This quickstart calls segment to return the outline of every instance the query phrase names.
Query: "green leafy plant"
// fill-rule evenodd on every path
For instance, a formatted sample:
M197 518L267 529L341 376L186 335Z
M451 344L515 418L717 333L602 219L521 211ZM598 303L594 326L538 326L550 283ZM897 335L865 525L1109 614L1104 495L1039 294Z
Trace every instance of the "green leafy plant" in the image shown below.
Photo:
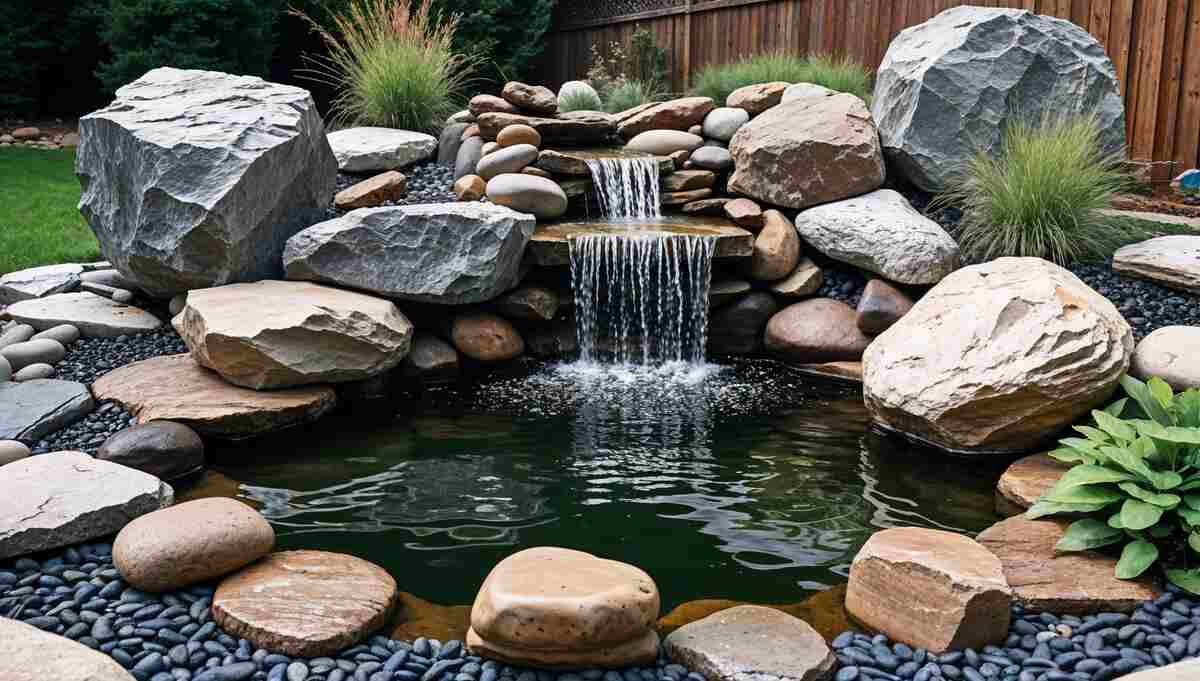
M1093 411L1095 426L1076 426L1083 438L1065 438L1051 457L1074 465L1026 514L1029 519L1066 513L1087 515L1072 524L1055 548L1069 553L1122 544L1121 556L1114 573L1120 579L1136 579L1157 562L1167 565L1167 578L1183 589L1200 594L1200 569L1188 568L1192 551L1200 555L1200 389L1175 394L1163 380L1154 377L1145 383L1126 375L1121 382L1127 396L1102 411Z
M1100 130L1094 115L1049 115L1035 121L1017 119L1008 125L996 154L980 151L968 162L956 187L938 197L937 205L955 205L963 211L956 233L965 258L979 263L1005 256L1039 257L1062 264L1105 259L1131 238L1121 221L1105 214L1115 196L1129 184L1129 177L1122 167L1123 155L1104 151L1100 139Z
M709 97L722 105L731 92L745 86L769 82L812 83L843 92L847 92L869 101L871 85L870 75L862 65L847 58L837 58L824 55L803 56L774 52L747 57L731 63L708 66L698 73L692 84L692 95Z
M453 50L453 43L458 16L438 17L431 13L432 0L419 0L412 6L405 0L355 0L332 18L333 29L327 29L307 15L300 14L313 28L327 48L328 56L312 58L316 67L309 76L336 87L340 91L332 103L334 121L339 124L363 124L435 132L448 115L458 108L470 79L473 60Z
M664 93L658 89L653 84L638 80L626 80L609 91L604 99L604 110L611 113L617 113L647 103L659 101L663 98Z
M555 0L434 0L433 9L442 17L458 16L453 47L459 52L469 55L488 79L502 85L504 81L523 78L534 68L547 42L542 38L551 26Z
M644 27L639 26L634 31L630 39L630 47L628 51L625 71L632 79L651 84L657 89L664 89L667 85L667 66L668 54L666 50L658 46L654 33Z

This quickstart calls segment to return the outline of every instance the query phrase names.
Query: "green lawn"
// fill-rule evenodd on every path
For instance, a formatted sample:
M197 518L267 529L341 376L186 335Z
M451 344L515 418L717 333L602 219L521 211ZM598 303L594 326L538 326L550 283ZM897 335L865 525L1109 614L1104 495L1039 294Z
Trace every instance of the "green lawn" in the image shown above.
M73 172L74 151L0 147L0 274L34 266L67 262L85 262L99 259L98 243L77 209L80 193L80 186Z

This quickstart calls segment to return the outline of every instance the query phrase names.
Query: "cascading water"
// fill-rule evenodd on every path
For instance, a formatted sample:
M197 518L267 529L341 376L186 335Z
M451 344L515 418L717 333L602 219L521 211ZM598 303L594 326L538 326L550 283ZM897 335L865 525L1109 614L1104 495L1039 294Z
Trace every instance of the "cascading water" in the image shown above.
M614 221L648 220L661 218L659 175L659 165L654 157L642 158L605 158L588 160L587 164L593 181L594 191L605 218Z

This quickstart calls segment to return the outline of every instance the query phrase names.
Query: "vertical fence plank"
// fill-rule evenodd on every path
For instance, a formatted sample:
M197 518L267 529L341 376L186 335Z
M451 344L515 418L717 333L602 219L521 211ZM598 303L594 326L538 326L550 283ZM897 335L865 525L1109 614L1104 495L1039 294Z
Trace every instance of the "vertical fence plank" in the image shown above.
M1130 157L1136 160L1145 160L1153 157L1157 118L1155 110L1158 101L1159 81L1162 65L1167 0L1142 0L1138 9L1134 28L1136 47L1132 55L1130 90L1133 94L1133 133L1130 137Z
M1180 98L1178 104L1176 140L1174 158L1183 169L1200 167L1200 0L1191 0L1186 33Z
M1173 159L1176 136L1176 122L1183 66L1183 55L1187 24L1187 0L1166 0L1166 25L1162 50L1163 56L1159 81L1158 99L1155 105L1157 117L1152 157L1156 159ZM1170 168L1155 168L1155 180L1169 176Z

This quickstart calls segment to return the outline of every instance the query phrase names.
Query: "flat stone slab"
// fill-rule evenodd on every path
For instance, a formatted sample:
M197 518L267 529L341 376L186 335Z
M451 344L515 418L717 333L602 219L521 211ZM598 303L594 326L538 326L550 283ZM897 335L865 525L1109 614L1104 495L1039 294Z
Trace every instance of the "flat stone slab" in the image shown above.
M28 381L0 383L0 440L22 440L33 442L70 424L89 414L94 409L94 402L88 388L81 383L51 379L37 379Z
M1113 257L1112 266L1117 273L1149 280L1165 286L1193 293L1200 293L1200 236L1176 235L1159 237L1118 249Z
M1122 681L1193 681L1200 678L1200 659L1191 659L1162 667L1138 672L1122 677Z
M65 637L42 631L30 625L0 616L0 680L13 681L135 681L133 677L127 672L111 657Z
M22 301L7 307L7 313L13 320L31 325L39 332L63 324L74 325L84 337L113 337L143 333L153 331L162 326L161 320L140 308L115 302L107 298L88 292L58 294L37 299Z
M0 467L0 488L6 492L0 496L0 560L87 541L115 533L135 518L170 505L173 501L173 489L154 476L120 465L96 459L83 452L59 452L26 458Z
M377 127L355 127L328 133L327 138L334 155L338 162L338 169L343 172L360 173L397 170L424 160L436 153L439 140L428 134L397 129Z
M717 237L714 258L728 259L749 257L753 252L755 235L736 226L725 218L713 216L692 216L670 215L656 221L620 223L597 221L566 222L539 224L530 241L525 256L526 263L541 266L560 266L570 264L569 240L578 235L601 234L634 234L641 232Z
M256 645L272 651L300 657L317 657L331 654L353 645L381 627L389 618L397 602L397 583L380 567L349 555L317 551L286 551L272 554L221 582L214 596L212 608L214 619L221 628L232 635L246 638Z
M996 512L1003 516L1012 516L1019 515L1029 508L1056 484L1063 474L1070 469L1069 465L1060 462L1043 453L1025 457L1013 463L1004 473L998 481L996 495Z
M795 369L804 374L822 378L829 379L862 386L862 363L854 361L841 361L816 364L809 364L795 365Z
M1168 225L1189 227L1200 233L1200 218L1154 212L1118 209L1103 209L1099 211L1106 216L1120 218L1130 218L1150 222L1155 222Z
M98 379L92 386L96 399L117 401L144 423L158 419L182 422L202 434L233 439L250 437L316 420L336 406L336 393L331 387L318 385L272 391L257 391L230 385L217 374L200 366L187 354L148 359L119 368Z
M1002 563L1006 579L1013 590L1015 600L1030 610L1065 615L1083 615L1104 612L1132 612L1145 601L1157 598L1161 593L1151 578L1144 576L1136 580L1120 580L1113 575L1117 558L1093 551L1070 553L1056 553L1054 548L1071 522L1058 520L1029 520L1017 515L994 525L978 535L977 540L996 555Z
M6 305L25 300L38 298L72 290L79 285L84 268L77 264L63 264L37 267L8 273L0 277L0 305Z
M724 610L677 629L664 640L664 649L673 661L701 674L709 681L821 681L830 677L837 660L823 638L807 623L775 609L761 606L743 605Z
M548 172L558 175L591 177L588 161L603 160L654 159L658 165L660 174L672 173L675 169L674 161L668 157L654 155L622 148L611 148L597 147L585 149L545 149L541 151L535 166Z

